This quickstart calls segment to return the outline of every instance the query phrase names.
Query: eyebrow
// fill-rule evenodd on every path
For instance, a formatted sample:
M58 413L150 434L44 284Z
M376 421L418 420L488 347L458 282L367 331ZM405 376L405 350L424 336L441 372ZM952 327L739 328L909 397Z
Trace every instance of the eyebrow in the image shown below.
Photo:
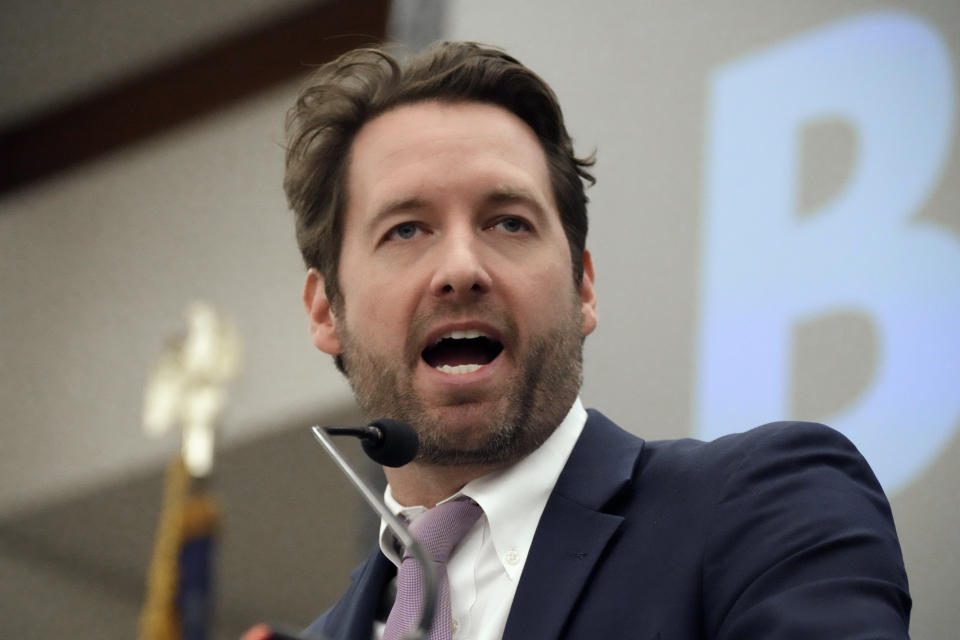
M374 215L365 227L369 230L375 229L383 219L395 214L410 211L422 210L428 207L427 202L421 198L414 197L403 197L388 201L383 206L379 207Z
M497 187L485 196L484 202L488 204L518 204L525 205L534 209L536 213L542 214L544 208L540 201L531 193L523 189L517 189L510 187Z

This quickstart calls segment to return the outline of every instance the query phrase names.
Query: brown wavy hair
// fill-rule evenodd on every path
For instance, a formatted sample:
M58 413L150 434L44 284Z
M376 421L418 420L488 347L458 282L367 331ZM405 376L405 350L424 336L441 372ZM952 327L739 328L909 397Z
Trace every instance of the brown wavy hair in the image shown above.
M401 61L386 48L367 48L351 51L315 70L287 116L287 148L284 186L290 208L295 212L297 241L306 266L316 268L324 277L327 297L335 307L342 301L338 273L344 214L348 199L347 172L352 142L363 125L392 108L422 101L477 102L498 105L520 118L534 131L546 155L554 196L571 253L575 286L579 287L583 272L583 255L588 227L584 181L593 185L595 180L588 170L594 163L594 157L576 158L555 93L542 79L510 55L495 48L468 42L441 42Z

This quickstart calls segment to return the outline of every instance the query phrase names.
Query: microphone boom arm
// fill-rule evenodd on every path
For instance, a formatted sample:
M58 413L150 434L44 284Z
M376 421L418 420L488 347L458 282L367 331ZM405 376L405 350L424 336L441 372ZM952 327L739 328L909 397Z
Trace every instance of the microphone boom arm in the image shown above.
M394 515L356 472L339 451L323 428L314 425L311 430L314 436L366 501L377 513L401 542L412 554L423 572L424 578L423 608L418 626L404 636L404 640L425 640L434 621L437 595L437 579L434 564L424 549L399 518Z

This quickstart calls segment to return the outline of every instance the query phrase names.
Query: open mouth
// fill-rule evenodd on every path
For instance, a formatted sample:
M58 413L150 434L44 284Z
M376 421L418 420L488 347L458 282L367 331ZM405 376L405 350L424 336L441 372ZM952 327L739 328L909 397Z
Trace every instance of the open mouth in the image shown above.
M477 330L459 330L446 333L429 345L422 351L421 356L428 365L448 374L460 375L474 372L493 361L503 351L503 345L497 340L489 337Z

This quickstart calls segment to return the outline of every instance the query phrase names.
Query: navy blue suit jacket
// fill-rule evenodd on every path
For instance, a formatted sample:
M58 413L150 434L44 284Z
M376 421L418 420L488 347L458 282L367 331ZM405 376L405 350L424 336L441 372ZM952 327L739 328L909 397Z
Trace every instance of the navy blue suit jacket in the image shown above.
M808 423L775 423L707 443L690 439L644 443L592 409L584 430L560 476L539 523L506 625L503 640L601 639L682 640L783 639L818 640L907 638L910 600L904 566L888 502L868 465L849 441L831 428ZM396 570L377 548L357 570L345 596L309 628L336 639L369 640L381 592Z

